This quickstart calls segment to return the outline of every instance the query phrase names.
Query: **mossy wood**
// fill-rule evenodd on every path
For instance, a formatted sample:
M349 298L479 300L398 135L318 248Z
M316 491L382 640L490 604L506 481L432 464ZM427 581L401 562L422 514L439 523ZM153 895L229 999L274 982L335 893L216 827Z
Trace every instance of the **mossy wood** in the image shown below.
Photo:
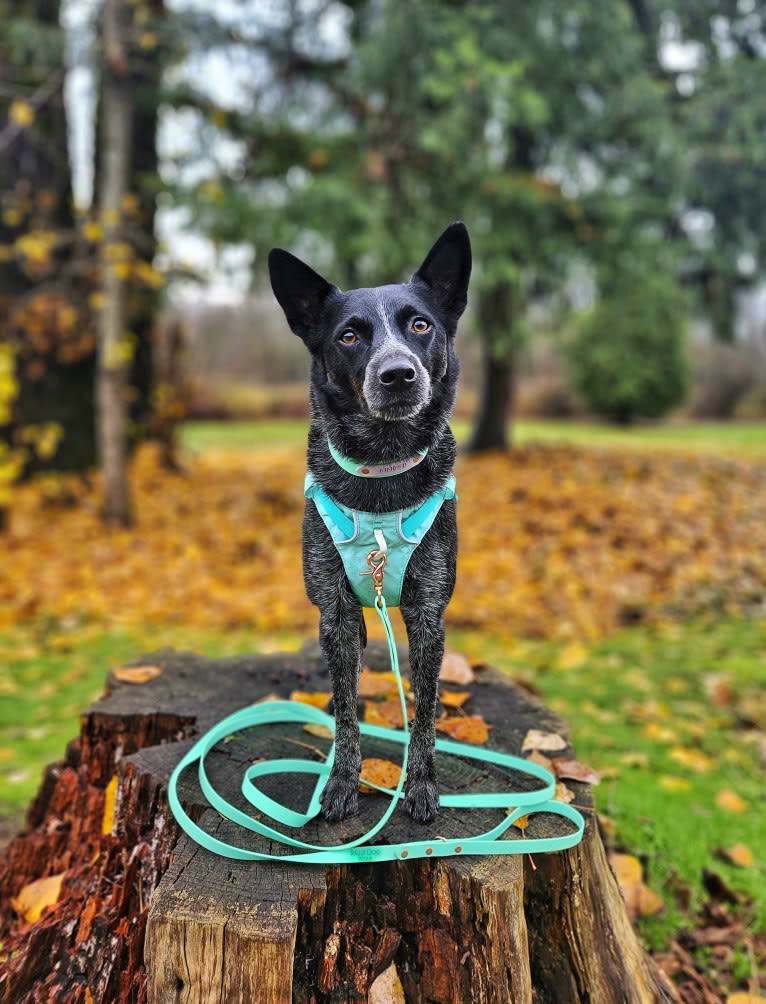
M330 688L321 658L311 646L298 654L213 659L165 650L139 660L163 670L143 685L109 680L107 694L82 716L81 736L69 746L66 761L49 767L25 829L0 855L0 898L4 963L0 978L0 1000L11 1004L66 1000L68 1004L237 1004L321 1004L375 1000L375 981L394 964L403 991L397 999L420 1004L646 1004L677 999L636 938L606 859L588 786L569 782L588 823L581 846L552 855L450 858L334 867L237 862L213 856L179 833L164 797L169 774L193 738L234 710L268 695ZM493 725L489 745L517 754L528 728L562 732L562 722L497 671L485 667L473 685L470 708ZM234 798L242 770L255 758L274 755L309 756L328 747L327 740L288 726L273 726L264 734L235 736L210 756L210 772L223 793ZM433 827L419 827L398 810L384 834L395 842L479 832L497 821L497 811L443 811ZM33 924L19 919L9 900L36 878L65 873L60 898ZM182 779L181 797L191 813L228 841L261 848L268 842L239 830L206 808L191 771ZM360 815L331 827L320 820L305 828L303 839L331 842L355 837L381 813L383 795L362 796ZM492 770L453 760L440 773L441 788L454 791L499 784ZM281 797L297 805L308 796L301 783L282 783ZM375 670L388 669L385 649L372 643L366 661ZM552 817L536 817L526 835L539 831L569 825ZM113 777L118 779L114 812L104 805ZM391 750L370 743L363 755L391 756Z

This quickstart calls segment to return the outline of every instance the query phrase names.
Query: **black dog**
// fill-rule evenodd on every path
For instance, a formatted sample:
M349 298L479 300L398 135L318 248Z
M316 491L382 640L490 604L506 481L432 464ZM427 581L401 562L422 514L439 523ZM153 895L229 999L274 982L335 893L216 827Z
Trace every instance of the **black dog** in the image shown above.
M308 452L309 471L323 492L342 506L364 513L385 513L419 506L449 481L455 457L455 441L447 424L454 404L458 366L453 344L458 320L466 305L472 255L467 230L459 221L446 229L408 284L340 291L289 252L274 248L268 256L272 287L293 332L300 336L312 354L311 381L312 418ZM411 736L405 807L416 822L431 822L439 807L434 765L435 713L444 643L444 612L454 588L457 544L455 502L447 499L409 560L401 588L400 605L408 633L415 713ZM336 725L336 760L322 797L323 816L336 821L357 811L361 760L357 714L357 684L367 634L361 605L315 501L307 499L303 527L304 580L308 597L320 610L320 642L331 674ZM358 457L359 469L351 474L337 459Z

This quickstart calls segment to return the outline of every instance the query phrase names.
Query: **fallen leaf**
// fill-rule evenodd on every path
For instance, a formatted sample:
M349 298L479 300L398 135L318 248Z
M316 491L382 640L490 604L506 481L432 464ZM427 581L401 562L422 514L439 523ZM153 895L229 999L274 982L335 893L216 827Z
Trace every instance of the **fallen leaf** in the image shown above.
M293 690L289 696L290 700L309 705L325 711L328 706L333 695L328 692L308 692L297 690Z
M587 657L587 648L580 642L572 642L563 647L555 661L555 668L562 670L570 670L578 668L585 664Z
M366 667L360 672L358 691L359 696L366 699L373 699L379 697L392 697L399 693L394 672L377 672ZM410 691L410 684L408 680L402 679L405 692Z
M675 792L683 792L691 790L692 786L690 781L686 778L669 775L664 775L659 778L658 785L666 791Z
M437 719L436 724L436 729L456 740L480 746L488 740L490 727L480 715L467 715L465 716Z
M562 802L567 804L573 802L575 798L575 794L561 781L558 781L555 789L554 800Z
M447 649L444 654L439 675L441 680L464 686L475 682L475 674L470 664L465 656L455 650Z
M609 861L617 879L628 914L633 921L638 917L650 916L660 911L664 906L664 900L644 883L642 866L640 860L633 855L614 853L609 856Z
M535 763L539 766L553 773L553 761L537 750L533 750L525 760Z
M364 721L369 724L390 728L402 729L403 725L403 719L401 705L399 699L390 699L380 702L369 702L365 704Z
M664 901L662 897L649 887L642 883L639 887L638 900L638 910L639 916L644 917L651 916L661 911L664 907Z
M405 1004L405 994L395 965L392 961L390 966L379 975L369 987L368 1004Z
M721 849L720 854L731 863L742 868L750 868L754 863L754 855L751 849L746 845L742 843L737 843L729 847Z
M557 778L579 781L591 785L598 785L600 782L599 774L592 768L578 761L564 758L555 758L552 762L553 770Z
M746 992L737 992L727 996L725 1004L766 1004L766 997L759 995Z
M707 773L711 771L715 764L712 758L703 752L698 750L677 746L671 749L670 754L671 758L682 765L697 773Z
M531 750L552 752L564 749L567 745L567 741L558 734L535 729L531 729L527 733L522 744L522 752L526 752Z
M641 861L633 855L620 853L614 853L609 855L609 862L621 887L631 886L642 881L643 875Z
M44 909L58 902L65 872L39 879L24 886L16 897L11 897L10 901L13 909L29 923L34 923L39 920Z
M368 786L365 782L376 784L393 790L399 782L402 768L397 764L385 759L377 758L367 758L362 761L359 789L361 793L375 793L376 789Z
M716 794L715 801L718 806L725 811L738 814L744 813L747 809L747 804L737 793L730 789L722 789Z
M450 691L444 690L440 692L440 699L443 706L453 708L460 708L471 696L470 692L466 691Z
M303 726L303 731L313 736L320 738L324 738L332 740L335 737L333 731L326 726L321 724L312 723L308 723Z
M109 782L105 790L102 823L102 835L110 835L113 829L117 791L119 786L119 779L117 775L114 775Z
M151 665L142 665L144 666L122 667L114 668L111 672L112 677L119 682L138 685L144 684L157 677L163 673L163 668Z
M528 827L530 820L529 815L525 815L518 818L512 825L513 827L519 829L522 833ZM516 809L510 808L506 811L506 815L512 813Z

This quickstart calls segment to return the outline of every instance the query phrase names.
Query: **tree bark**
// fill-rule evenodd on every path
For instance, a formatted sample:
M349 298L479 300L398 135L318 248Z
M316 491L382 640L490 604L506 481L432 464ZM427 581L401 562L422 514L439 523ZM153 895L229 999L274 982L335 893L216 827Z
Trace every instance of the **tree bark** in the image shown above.
M646 1004L678 1000L631 930L616 881L606 861L588 785L567 782L588 822L581 845L553 855L444 858L332 867L232 861L209 854L179 832L164 798L168 775L195 736L247 702L300 689L330 691L327 671L316 644L301 653L213 660L165 650L138 660L161 671L148 682L135 685L110 677L106 696L83 715L80 739L69 747L66 761L49 768L24 832L0 854L0 938L5 959L0 985L3 1004L34 1004L60 1000L72 1004L198 1004L222 1000L230 1004L335 1004L375 1000L376 981L397 974L406 1004ZM471 688L470 708L494 725L489 744L518 754L528 728L564 733L563 722L493 669L483 668ZM242 734L218 746L209 763L210 778L225 797L236 799L242 770L259 757L326 753L330 741L285 724L260 735ZM384 838L398 843L482 831L499 820L498 810L443 810L433 827L419 827L398 810L387 825ZM228 841L266 849L269 843L235 828L206 807L192 770L182 776L178 794L193 817ZM319 819L303 828L302 839L327 843L353 839L381 814L384 797L363 795L358 816L330 826ZM64 874L59 899L32 922L22 921L9 904L28 883L43 876ZM454 759L437 765L441 790L451 793L503 781L486 765ZM295 779L269 793L298 805L312 782ZM534 816L525 833L549 834L567 824L552 816ZM373 642L365 655L372 670L388 670L385 647ZM386 755L369 740L365 755Z
M103 11L104 64L102 71L102 103L103 111L101 163L103 178L99 209L103 234L100 256L100 266L103 300L100 319L97 384L99 457L104 479L104 499L103 514L105 521L128 525L132 518L127 466L127 411L126 394L129 352L126 328L126 299L125 280L119 271L119 256L115 251L123 241L122 219L130 172L130 148L132 105L128 67L129 54L126 33L127 12L123 0L105 0Z
M482 349L482 386L479 409L467 451L474 453L493 450L507 450L510 445L510 427L515 391L515 371L514 318L511 289L507 283L498 283L480 295L478 312Z

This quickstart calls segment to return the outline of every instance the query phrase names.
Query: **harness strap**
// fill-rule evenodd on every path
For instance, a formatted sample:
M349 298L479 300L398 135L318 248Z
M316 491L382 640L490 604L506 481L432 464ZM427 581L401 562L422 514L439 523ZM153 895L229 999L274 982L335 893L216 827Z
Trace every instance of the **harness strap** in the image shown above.
M570 805L552 800L556 782L548 771L532 762L498 751L445 739L436 739L436 751L498 766L533 778L543 784L534 791L441 795L441 807L476 809L493 808L512 810L497 825L477 835L459 839L435 839L395 844L372 844L368 842L382 830L403 795L408 756L407 705L401 678L395 640L383 598L375 607L385 630L391 664L397 683L405 728L397 731L360 722L360 734L402 745L403 759L399 781L394 789L369 784L390 797L390 803L378 822L358 839L333 846L310 844L282 832L260 819L264 815L287 826L302 826L320 813L320 796L332 769L336 747L334 741L325 762L291 758L255 763L246 769L241 786L242 795L254 810L252 816L232 804L216 791L206 772L205 759L216 744L236 732L262 725L281 723L310 723L322 725L334 732L334 718L316 708L289 701L267 702L249 707L227 717L197 741L174 769L168 785L168 799L172 811L181 828L204 848L226 858L255 861L286 861L308 864L336 864L469 854L488 855L550 852L570 848L583 839L584 817ZM234 846L206 832L188 815L178 796L178 780L184 770L196 764L199 785L211 805L225 818L292 849L286 853L271 853ZM280 773L316 775L316 783L307 809L303 813L292 810L266 795L255 782L258 778ZM502 838L520 817L538 813L554 814L573 823L573 828L559 836Z
M445 500L456 498L454 476L450 476L444 485L418 506L408 509L385 513L372 513L353 509L338 502L324 490L309 471L304 481L304 495L313 501L341 557L350 585L363 606L370 607L375 605L375 594L370 581L359 577L366 574L366 558L373 548L387 553L385 596L388 606L399 605L404 577L411 556L434 522ZM381 535L387 547L381 547Z

